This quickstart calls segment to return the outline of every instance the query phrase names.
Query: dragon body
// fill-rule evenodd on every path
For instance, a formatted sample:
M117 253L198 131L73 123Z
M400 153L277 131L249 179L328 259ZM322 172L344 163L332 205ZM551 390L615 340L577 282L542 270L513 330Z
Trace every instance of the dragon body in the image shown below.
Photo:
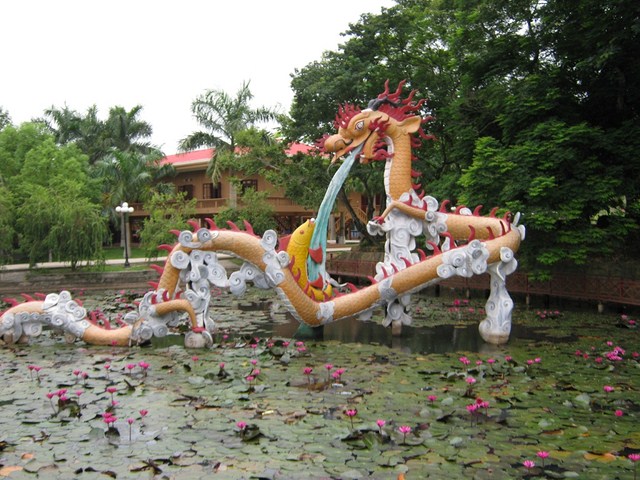
M319 263L325 252L308 248L315 226L312 220L305 222L287 239L279 239L274 231L266 231L262 237L256 235L247 223L243 231L231 222L228 229L221 229L210 219L208 228L179 232L178 242L171 250L156 288L144 296L137 311L125 316L128 326L107 331L88 322L84 309L71 299L69 293L51 294L43 301L29 301L10 308L0 318L0 335L8 342L17 342L38 334L44 324L63 330L70 341L79 338L91 344L123 344L140 342L169 333L167 328L186 312L193 329L185 338L186 346L211 345L213 325L209 310L212 287L229 288L233 294L242 295L250 282L259 288L274 289L293 316L305 324L317 326L357 315L365 318L378 308L386 308L385 325L400 326L411 322L410 295L445 278L457 275L467 277L488 272L491 278L491 293L486 306L487 317L478 327L485 341L497 344L506 342L510 334L512 302L505 288L506 276L516 269L515 255L525 234L524 226L518 225L519 215L480 216L480 206L473 211L463 206L452 211L432 197L416 192L421 187L414 182L419 175L412 167L412 149L419 144L415 136L429 140L420 127L424 122L417 113L423 102L413 102L413 91L407 99L400 98L402 84L391 94L388 88L364 110L349 106L341 107L336 121L337 133L320 142L324 151L335 153L336 159L356 149L361 162L384 161L387 205L383 212L368 223L368 232L386 236L384 259L376 265L376 274L369 286L343 293L328 276L308 279L307 256ZM218 258L219 253L230 254L244 261L240 268L228 275ZM417 237L426 237L427 256L417 245Z

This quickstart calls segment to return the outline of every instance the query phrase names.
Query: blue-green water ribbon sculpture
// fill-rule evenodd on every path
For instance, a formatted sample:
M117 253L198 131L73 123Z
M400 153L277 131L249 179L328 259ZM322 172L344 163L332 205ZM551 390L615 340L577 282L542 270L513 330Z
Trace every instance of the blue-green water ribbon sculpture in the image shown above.
M307 264L308 278L312 281L318 278L319 274L325 280L327 277L325 266L326 262L326 250L328 226L331 212L333 209L337 196L349 173L354 163L356 158L362 149L362 144L353 150L343 162L332 178L319 209L315 224L315 229L309 246L310 250L321 248L323 253L321 263L316 263L310 256L307 260Z

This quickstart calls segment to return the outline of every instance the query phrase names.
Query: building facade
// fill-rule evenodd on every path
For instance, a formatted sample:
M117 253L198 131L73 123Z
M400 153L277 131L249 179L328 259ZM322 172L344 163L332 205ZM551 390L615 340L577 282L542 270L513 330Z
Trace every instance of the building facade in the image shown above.
M206 226L205 218L215 219L215 215L227 207L236 205L241 193L237 190L230 178L240 179L241 188L251 188L258 192L268 192L267 202L272 207L280 234L290 233L309 218L315 217L317 210L306 209L285 197L282 191L260 175L243 176L238 172L222 171L218 182L214 183L206 173L207 168L214 152L213 148L209 148L166 156L161 162L173 165L177 173L172 180L177 191L185 193L187 199L196 199L196 220L202 226ZM353 223L345 207L339 201L329 228L329 240L357 240L358 234L352 226ZM148 213L143 210L141 205L135 205L136 209L131 216L132 230L136 231ZM367 206L360 194L354 193L350 195L350 203L359 215L365 215L362 208ZM285 151L290 156L300 153L307 153L313 148L303 144L293 144Z

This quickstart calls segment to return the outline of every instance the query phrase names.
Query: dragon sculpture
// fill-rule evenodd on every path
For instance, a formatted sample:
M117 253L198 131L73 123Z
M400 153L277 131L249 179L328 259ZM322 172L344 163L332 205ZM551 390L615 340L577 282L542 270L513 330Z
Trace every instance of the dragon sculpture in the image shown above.
M304 223L289 238L279 239L271 229L259 237L246 221L244 231L231 222L228 229L219 228L212 219L206 219L209 227L182 231L175 246L161 246L170 251L159 281L142 299L136 311L127 313L122 328L104 329L90 322L85 309L66 291L49 294L42 300L27 299L4 312L0 318L0 337L7 343L23 342L40 334L44 325L62 331L69 342L80 339L89 344L106 345L126 345L144 342L155 336L163 336L187 313L192 329L184 338L187 347L211 346L215 327L209 311L212 287L229 288L233 294L242 295L251 281L257 288L274 289L290 313L299 321L311 326L319 326L352 316L369 317L376 308L386 307L384 323L398 332L403 324L411 323L410 295L443 279L457 275L467 277L488 272L491 278L486 310L487 318L480 323L479 330L485 341L495 344L505 343L509 338L513 303L506 290L506 276L514 271L517 265L514 255L525 235L524 227L518 225L519 215L496 218L494 209L489 216L480 216L481 206L472 211L463 206L448 210L446 200L441 204L434 198L415 191L421 187L413 182L420 174L412 169L412 148L419 146L421 139L429 139L420 126L431 118L421 119L419 111L424 101L414 102L414 92L401 99L403 83L391 94L386 83L385 90L363 110L350 105L340 107L336 120L337 133L318 142L325 152L334 153L334 161L349 153L362 162L385 161L384 183L387 197L386 210L367 224L370 234L386 235L384 259L378 263L371 285L359 289L350 284L346 293L327 274L308 279L308 262L323 263L325 252L310 248L311 235L315 227L313 220ZM228 275L219 258L220 253L229 254L244 261L240 268ZM416 244L416 238L426 237L427 256Z

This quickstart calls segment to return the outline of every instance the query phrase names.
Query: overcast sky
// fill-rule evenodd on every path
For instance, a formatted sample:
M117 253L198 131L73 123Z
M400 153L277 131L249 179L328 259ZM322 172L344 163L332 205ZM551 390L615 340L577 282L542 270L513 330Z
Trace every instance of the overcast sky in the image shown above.
M89 106L96 104L100 118L106 118L110 107L119 105L129 109L139 104L143 106L140 118L150 123L155 131L151 140L168 154L177 152L177 141L199 128L189 111L192 100L207 89L220 89L234 95L245 80L250 82L255 106L280 107L284 112L288 111L292 97L290 73L320 58L323 51L336 49L345 39L340 35L365 12L380 13L381 8L394 6L394 0L324 0L319 2L300 0L246 0L242 1L194 0L169 1L155 0L0 0L0 36L3 46L0 62L0 104L17 124L41 116L46 108L66 106L83 114Z

